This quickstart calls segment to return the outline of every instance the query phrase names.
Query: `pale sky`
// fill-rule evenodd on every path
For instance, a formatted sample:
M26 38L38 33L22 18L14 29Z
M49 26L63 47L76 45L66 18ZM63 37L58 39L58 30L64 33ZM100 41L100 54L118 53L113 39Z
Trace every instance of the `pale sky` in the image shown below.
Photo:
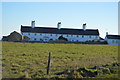
M5 36L9 35L12 31L16 31L20 32L20 28L21 24L24 25L31 25L31 21L34 20L36 21L36 25L45 26L52 26L57 27L57 22L60 21L62 22L62 28L75 28L82 29L82 24L86 23L87 25L87 29L99 29L100 36L104 38L107 32L110 34L118 34L118 2L2 2L2 35L0 35L1 36ZM0 24L1 26L1 22Z

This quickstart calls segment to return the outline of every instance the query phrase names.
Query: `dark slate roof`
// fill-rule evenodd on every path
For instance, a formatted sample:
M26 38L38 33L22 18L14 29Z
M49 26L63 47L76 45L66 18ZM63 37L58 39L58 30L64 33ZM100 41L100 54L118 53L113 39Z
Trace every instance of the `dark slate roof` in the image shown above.
M85 31L82 29L75 29L61 28L60 30L56 28L52 28L48 27L50 28L46 27L48 28L44 27L39 27L31 28L31 26L22 26L21 24L21 32L27 32L40 33L46 33L59 34L65 34L78 35L99 35L99 33L98 29L86 29L86 31Z
M120 35L107 35L105 36L109 39L120 39Z

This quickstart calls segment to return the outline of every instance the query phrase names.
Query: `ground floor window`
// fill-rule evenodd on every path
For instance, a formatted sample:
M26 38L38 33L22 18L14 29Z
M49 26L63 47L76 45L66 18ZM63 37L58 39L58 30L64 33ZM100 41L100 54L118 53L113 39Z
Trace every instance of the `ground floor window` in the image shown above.
M40 39L40 41L43 41L43 39Z
M114 40L112 40L112 43L114 43Z

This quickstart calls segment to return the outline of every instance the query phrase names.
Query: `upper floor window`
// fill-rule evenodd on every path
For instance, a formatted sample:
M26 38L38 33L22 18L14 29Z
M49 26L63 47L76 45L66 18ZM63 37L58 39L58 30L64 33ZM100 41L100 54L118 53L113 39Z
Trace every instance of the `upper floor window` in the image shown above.
M39 34L42 35L42 33Z
M112 40L112 43L114 43L114 40Z
M66 35L67 37L69 36L67 35Z
M83 34L82 37L83 38L84 38Z
M98 38L97 35L96 38Z
M91 38L91 36L88 37Z

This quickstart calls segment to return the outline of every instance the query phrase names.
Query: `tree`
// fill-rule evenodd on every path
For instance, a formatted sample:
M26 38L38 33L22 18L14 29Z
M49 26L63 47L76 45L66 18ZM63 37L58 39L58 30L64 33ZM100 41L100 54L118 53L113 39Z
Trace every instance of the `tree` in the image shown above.
M61 36L57 39L59 40L68 41L68 39L63 37L64 36Z

